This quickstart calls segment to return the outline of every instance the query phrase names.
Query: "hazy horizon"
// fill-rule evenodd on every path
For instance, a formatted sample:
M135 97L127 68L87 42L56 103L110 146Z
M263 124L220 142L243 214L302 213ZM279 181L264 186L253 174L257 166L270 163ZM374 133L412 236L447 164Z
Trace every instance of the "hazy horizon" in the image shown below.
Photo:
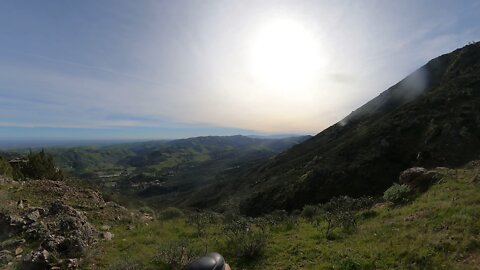
M138 143L156 141L170 141L195 138L197 137L220 136L242 136L260 139L280 139L292 137L311 136L311 134L227 134L225 135L205 135L177 137L168 137L160 138L162 137L140 138L123 139L107 138L96 139L92 138L91 139L59 138L52 138L48 137L44 138L38 138L34 137L28 138L14 138L0 139L0 151L4 151L24 149L36 149L56 147L64 148L65 147L90 146L99 146L129 143Z
M291 134L316 134L344 117L433 58L463 46L480 37L479 19L480 5L479 1L362 1L134 1L118 0L92 1L21 1L7 0L0 3L0 140L143 140L218 135L250 134L254 135Z

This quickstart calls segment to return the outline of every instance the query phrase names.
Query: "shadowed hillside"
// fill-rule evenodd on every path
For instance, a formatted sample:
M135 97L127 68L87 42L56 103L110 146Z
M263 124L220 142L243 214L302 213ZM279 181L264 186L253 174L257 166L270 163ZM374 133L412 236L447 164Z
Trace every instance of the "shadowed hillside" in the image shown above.
M441 166L457 166L478 157L480 153L480 75L480 44L476 43L432 60L427 64L377 97L355 111L338 123L330 127L303 143L297 145L267 162L252 169L231 177L236 180L222 188L226 193L242 188L240 194L244 197L242 209L246 214L255 215L277 209L293 210L309 203L323 202L334 196L343 194L354 196L378 194L384 191L393 182L400 171L415 165L428 167Z

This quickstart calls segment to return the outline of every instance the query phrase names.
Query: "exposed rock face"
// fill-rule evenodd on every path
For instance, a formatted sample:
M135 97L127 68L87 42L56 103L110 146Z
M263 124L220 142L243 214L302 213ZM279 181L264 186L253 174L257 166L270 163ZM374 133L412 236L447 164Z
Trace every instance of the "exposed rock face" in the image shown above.
M46 225L51 233L43 239L42 246L45 244L45 248L49 248L53 251L60 252L70 256L78 256L84 254L89 245L95 240L97 233L94 227L90 224L82 213L67 205L60 201L56 201L50 205L48 212L48 216L56 221Z
M118 204L111 202L106 203L99 192L89 189L69 185L67 182L63 182L47 180L33 180L16 182L9 179L3 180L0 175L1 189L9 195L14 191L15 197L5 197L5 201L0 200L0 204L6 206L0 209L0 270L11 265L21 264L19 269L66 269L80 267L85 254L99 239L108 240L115 236L109 230L112 223L122 220L128 221L134 219L129 210ZM97 233L96 228L89 223L88 219L103 220L104 224L100 229L104 234Z
M39 248L28 253L23 256L23 262L26 267L36 267L41 269L48 266L52 263L49 259L51 252L58 253L61 257L74 258L83 256L90 245L97 239L98 235L95 229L87 220L84 214L61 201L54 201L47 209L39 208L31 208L25 209L21 215L2 215L0 218L0 223L10 228L11 234L22 232L30 239L40 243ZM20 255L24 252L19 245L23 244L26 240L11 240L0 243L1 248L12 248L16 251L16 255ZM10 251L6 250L0 254L0 259L2 263L10 261L14 258Z
M32 251L26 255L25 255L23 259L24 263L24 268L31 269L48 269L50 253L46 250L38 250L36 251Z
M412 167L402 172L399 177L399 184L405 184L409 186L413 189L422 190L426 189L437 180L436 173L429 171L424 168L420 167Z
M34 189L40 189L44 192L49 194L52 199L57 200L68 201L70 205L74 206L75 208L82 209L94 209L106 206L102 196L97 192L93 190L89 189L82 189L69 186L66 182L47 180L37 180L35 181L31 181L27 183L28 187Z

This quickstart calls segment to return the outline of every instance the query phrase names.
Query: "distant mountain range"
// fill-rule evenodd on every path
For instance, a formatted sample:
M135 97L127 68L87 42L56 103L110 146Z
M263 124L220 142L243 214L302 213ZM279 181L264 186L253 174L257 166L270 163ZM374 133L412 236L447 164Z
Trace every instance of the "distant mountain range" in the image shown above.
M90 146L98 146L132 142L136 140L84 140L62 139L37 139L33 138L31 139L25 138L21 139L15 138L17 139L0 139L0 150L6 151L7 150L20 150L28 148L33 150L50 147L65 147Z

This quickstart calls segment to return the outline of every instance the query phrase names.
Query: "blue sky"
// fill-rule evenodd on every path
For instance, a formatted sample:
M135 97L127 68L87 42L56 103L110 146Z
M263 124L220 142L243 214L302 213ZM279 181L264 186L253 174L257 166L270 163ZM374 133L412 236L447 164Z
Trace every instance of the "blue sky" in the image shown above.
M135 0L30 1L2 0L0 4L0 139L30 138L71 139L153 139L187 137L191 136L266 133L316 133L341 119L347 114L401 79L432 58L455 49L480 38L480 1L332 1L157 1Z

